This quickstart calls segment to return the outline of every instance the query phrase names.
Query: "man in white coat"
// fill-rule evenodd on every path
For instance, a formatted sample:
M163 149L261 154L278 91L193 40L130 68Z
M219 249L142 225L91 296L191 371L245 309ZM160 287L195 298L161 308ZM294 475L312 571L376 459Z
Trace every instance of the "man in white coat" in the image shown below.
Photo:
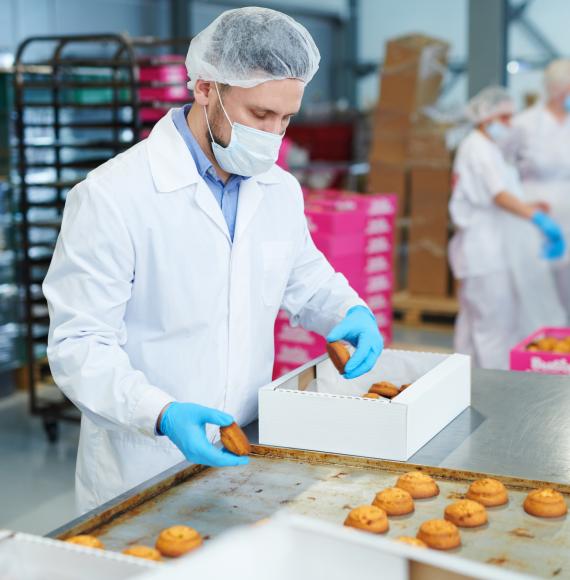
M372 369L384 344L372 312L314 246L304 216L302 191L294 177L274 165L289 119L299 110L304 88L318 69L319 53L309 33L291 18L269 9L245 8L226 12L192 40L186 61L195 104L170 111L155 127L148 138L93 171L69 193L57 246L43 288L50 308L49 361L57 385L83 411L76 475L76 496L80 513L95 507L183 460L219 467L240 465L248 461L214 446L219 426L250 423L256 417L258 389L271 380L274 351L274 323L280 307L286 310L292 322L327 336L328 341L344 339L357 347L344 372L349 380Z
M567 239L570 238L570 59L560 59L552 62L545 70L544 77L546 99L514 117L506 149L520 172L525 195L528 200L546 202L549 206L553 217L558 220ZM567 324L570 320L570 258L567 254L563 259L553 263L552 270L557 287L560 300L565 307Z

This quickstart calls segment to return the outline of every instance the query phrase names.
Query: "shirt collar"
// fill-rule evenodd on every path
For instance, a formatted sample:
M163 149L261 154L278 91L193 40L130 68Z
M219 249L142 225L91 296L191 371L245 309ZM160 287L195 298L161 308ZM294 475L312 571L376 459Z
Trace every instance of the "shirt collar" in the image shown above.
M203 179L210 168L214 169L212 164L199 145L196 139L192 133L187 123L186 117L192 105L188 103L182 107L173 110L172 117L173 122L188 148L195 162L198 173Z

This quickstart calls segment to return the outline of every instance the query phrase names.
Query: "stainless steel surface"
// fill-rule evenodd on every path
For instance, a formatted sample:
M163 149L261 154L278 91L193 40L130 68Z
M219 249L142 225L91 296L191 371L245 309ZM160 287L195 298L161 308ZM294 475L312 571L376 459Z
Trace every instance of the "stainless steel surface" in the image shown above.
M555 376L474 369L473 374L472 405L409 459L410 463L507 475L517 477L564 483L570 483L570 377ZM248 426L246 431L252 442L257 443L257 423Z
M410 464L311 452L263 447L256 447L249 466L237 469L187 469L185 478L132 494L124 503L126 510L120 513L121 505L115 506L115 516L102 514L82 520L78 527L65 530L64 535L86 531L99 537L110 551L120 551L132 543L153 545L161 529L177 524L189 525L195 528L208 540L235 526L253 524L281 510L341 525L350 509L362 504L369 504L377 491L394 485L399 474L410 469ZM477 529L461 530L463 546L451 552L467 559L489 563L543 577L567 577L570 573L570 521L566 518L543 520L527 515L521 507L527 491L541 484L517 479L502 478L509 489L510 505L489 510L489 524ZM424 468L437 479L441 492L437 498L416 501L416 512L407 516L391 518L388 536L415 535L420 524L427 519L441 518L446 505L463 496L470 482L481 474L433 468ZM561 486L560 490L569 494L570 486ZM130 503L135 496L140 503L134 506Z

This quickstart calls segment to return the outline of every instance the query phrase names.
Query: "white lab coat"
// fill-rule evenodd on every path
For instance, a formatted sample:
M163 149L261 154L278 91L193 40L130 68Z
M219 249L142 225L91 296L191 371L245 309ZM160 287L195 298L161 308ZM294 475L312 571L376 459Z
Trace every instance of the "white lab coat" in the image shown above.
M76 495L80 513L93 508L183 460L183 456L166 437L155 436L155 423L162 408L171 401L187 401L221 409L233 415L243 425L256 418L258 389L271 380L274 351L274 324L279 308L285 308L293 322L324 335L343 318L349 307L364 303L314 246L304 218L302 191L296 179L278 167L241 183L235 237L232 245L220 207L199 173L169 114L157 124L148 138L90 173L87 178L69 192L59 239L43 287L50 311L48 358L57 385L83 411L76 475ZM211 441L216 437L214 428L209 430Z
M552 217L560 224L568 243L570 243L570 114L562 122L556 119L543 103L539 103L514 117L509 139L506 145L506 152L520 171L525 198L530 201L543 201L550 204ZM568 251L564 258L551 264L558 290L559 298L566 308L566 316L570 317L570 257Z
M473 130L459 146L454 167L454 188L450 202L450 215L457 230L450 243L449 258L455 277L461 280L460 298L460 310L455 329L455 350L472 355L476 367L508 369L508 355L511 348L525 336L542 326L559 325L564 319L564 312L559 302L553 282L549 276L549 265L540 258L542 240L541 235L533 224L503 210L494 203L495 196L503 190L521 198L522 193L517 172L505 160L499 147L479 131Z

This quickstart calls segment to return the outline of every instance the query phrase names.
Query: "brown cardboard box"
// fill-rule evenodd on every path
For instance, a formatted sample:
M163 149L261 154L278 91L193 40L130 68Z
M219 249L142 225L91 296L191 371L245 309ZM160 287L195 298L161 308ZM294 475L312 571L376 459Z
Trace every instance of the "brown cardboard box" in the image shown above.
M441 40L422 35L416 34L395 38L387 43L383 69L381 77L380 98L380 106L385 109L406 113L412 113L427 105L433 104L438 98L447 63L447 54L450 46Z
M409 236L408 289L411 294L435 296L447 296L449 292L449 270L447 258L447 247L449 236L448 204L450 193L450 172L449 168L415 167L411 169L411 214Z
M451 124L439 123L425 116L419 115L415 121L410 131L407 150L408 162L413 165L449 167L452 162L452 154L447 146L446 135L452 126Z
M404 166L392 165L380 162L371 162L368 180L367 189L368 193L393 193L397 195L398 203L397 216L400 217L406 214L407 210L408 172Z
M386 110L379 108L374 112L373 123L373 133L372 144L369 157L371 163L377 162L381 162L393 165L402 165L406 163L408 158L408 144L410 131L413 121L411 115Z
M370 193L394 193L397 197L397 217L394 234L393 273L394 271L394 285L396 290L406 287L404 277L405 269L400 266L403 259L402 251L402 247L406 240L405 231L401 222L401 218L408 213L408 183L409 179L408 170L403 166L390 165L385 163L371 162L370 167L370 172L368 178L367 191Z
M373 142L369 160L372 164L377 162L392 165L405 165L408 159L408 134L386 134L379 136L375 136Z

